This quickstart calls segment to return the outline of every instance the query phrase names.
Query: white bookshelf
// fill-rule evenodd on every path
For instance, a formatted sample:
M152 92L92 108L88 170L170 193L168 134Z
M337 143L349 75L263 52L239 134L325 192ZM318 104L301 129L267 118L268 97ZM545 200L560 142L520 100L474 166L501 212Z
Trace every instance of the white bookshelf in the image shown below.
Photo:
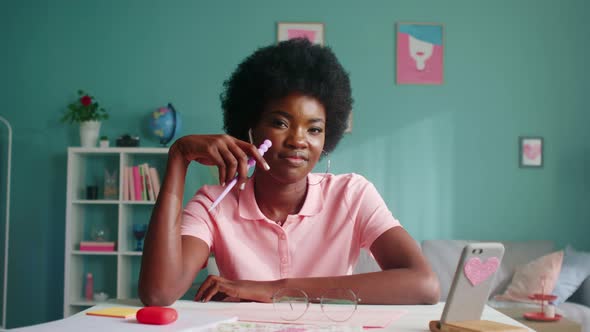
M127 299L137 297L137 285L141 256L141 252L133 250L136 244L131 231L133 223L148 223L154 201L137 201L123 200L123 177L122 170L127 166L131 166L146 162L157 169L162 181L168 150L167 148L92 148L70 147L68 151L67 178L64 283L64 317L77 313L95 304L95 302L86 300L84 296L85 274L91 272L94 277L94 292L102 291L108 293L109 298ZM91 240L90 235L92 227L108 228L107 241L115 241L115 252L91 252L78 250L80 241ZM104 176L105 167L110 171L117 170L118 186L118 199L103 200ZM87 200L85 189L89 185L99 185L98 199Z

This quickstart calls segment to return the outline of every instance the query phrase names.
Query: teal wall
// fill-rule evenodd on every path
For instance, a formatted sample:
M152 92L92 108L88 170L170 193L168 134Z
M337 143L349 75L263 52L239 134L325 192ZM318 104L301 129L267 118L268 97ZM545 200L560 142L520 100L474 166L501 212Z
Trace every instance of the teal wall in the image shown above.
M173 100L184 119L184 133L217 133L222 129L219 98L222 82L245 56L260 46L275 42L277 21L320 21L326 23L326 38L351 75L355 101L354 128L331 157L333 172L359 172L374 182L397 217L417 240L433 238L522 239L554 239L560 247L567 243L590 250L590 139L587 97L589 88L588 45L590 4L584 0L504 0L488 1L458 0L390 0L358 1L344 0L258 1L56 0L52 1L0 0L0 114L8 119L14 128L8 321L9 328L61 318L62 309L66 167L66 147L78 144L77 128L59 123L61 113L80 87L95 94L111 114L111 119L103 124L103 133L113 137L126 133L141 134L143 147L158 145L146 135L142 119L156 107ZM445 83L441 86L401 86L394 83L394 23L400 21L439 22L445 24ZM546 140L544 169L518 169L518 135L540 135Z

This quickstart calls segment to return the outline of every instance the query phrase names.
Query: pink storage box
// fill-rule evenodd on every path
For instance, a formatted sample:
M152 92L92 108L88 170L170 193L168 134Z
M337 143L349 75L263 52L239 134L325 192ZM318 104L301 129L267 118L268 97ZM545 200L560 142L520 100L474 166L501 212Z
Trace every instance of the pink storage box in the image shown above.
M80 251L96 251L105 252L114 251L115 249L115 243L113 242L109 242L87 241L83 241L81 242L80 243Z

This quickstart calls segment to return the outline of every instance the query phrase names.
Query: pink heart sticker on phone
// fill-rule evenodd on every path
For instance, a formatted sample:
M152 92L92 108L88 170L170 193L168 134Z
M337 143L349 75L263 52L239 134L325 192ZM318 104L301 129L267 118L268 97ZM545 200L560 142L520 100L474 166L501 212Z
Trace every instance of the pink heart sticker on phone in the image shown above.
M497 257L491 257L484 262L483 262L477 257L473 257L467 261L464 267L464 272L467 278L473 286L476 286L484 281L494 273L498 269L500 262Z

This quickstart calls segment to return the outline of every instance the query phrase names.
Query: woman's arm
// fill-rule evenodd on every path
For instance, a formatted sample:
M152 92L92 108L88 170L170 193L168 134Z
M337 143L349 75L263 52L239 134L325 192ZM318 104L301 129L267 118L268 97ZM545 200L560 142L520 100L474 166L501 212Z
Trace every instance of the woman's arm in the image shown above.
M224 182L237 173L241 182L247 178L247 155L253 156L260 165L266 164L254 146L226 135L193 135L180 138L170 148L166 172L150 221L145 241L139 281L139 297L145 305L168 305L182 296L190 286L199 270L204 266L209 254L209 247L203 240L189 236L181 236L180 230L185 179L189 163L193 160L206 165L216 165L219 170L220 181Z
M181 239L180 228L185 178L188 164L176 150L173 145L169 154L167 167L162 186L153 210L145 240L139 282L139 296L144 305L169 305L181 296L189 288L193 278L207 259L209 248L205 242L199 239L186 236ZM187 256L192 259L182 259Z
M282 279L268 282L244 281L232 281L216 276L210 276L203 284L197 293L195 300L208 301L219 292L232 297L270 303L273 293L282 288L298 288L303 290L312 298L320 297L325 290L332 288L347 288L353 290L361 299L361 303L370 304L433 304L439 301L439 285L437 277L432 270L413 239L402 227L394 227L385 232L374 241L371 247L371 251L383 271L346 276L330 277Z

